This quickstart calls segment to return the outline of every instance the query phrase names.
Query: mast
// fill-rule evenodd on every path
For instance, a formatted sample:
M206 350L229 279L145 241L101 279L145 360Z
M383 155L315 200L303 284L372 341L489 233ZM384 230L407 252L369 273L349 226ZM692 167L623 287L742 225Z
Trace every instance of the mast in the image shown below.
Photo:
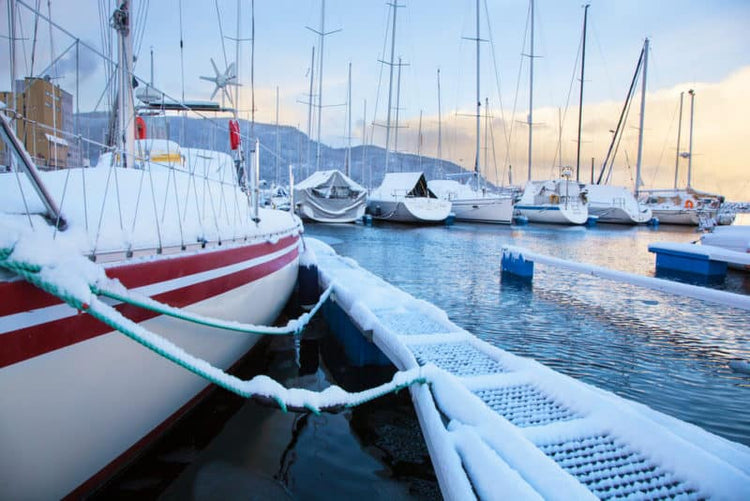
M10 55L9 53L10 71L10 89L11 101L10 105L11 109L17 112L18 108L16 100L15 82L16 78L16 0L9 0L8 5L8 12L9 33L10 37L9 44ZM9 115L11 124L15 123L15 114Z
M368 100L364 99L363 106L362 144L362 175L361 179L363 185L365 181L366 148L367 148L366 130L367 118L367 101Z
M279 130L279 88L280 87L276 86L276 102L275 125L275 155L274 178L274 182L279 183L279 161L280 153Z
M438 67L437 72L437 82L438 104L438 129L437 152L437 156L439 163L441 173L442 175L442 130L441 107L441 98L440 75L440 70Z
M640 111L640 117L638 143L636 176L635 183L635 196L638 197L641 184L642 153L643 147L643 135L645 111L646 90L647 74L649 40L647 37L644 42L643 55L643 64L642 85Z
M422 156L421 152L422 138L422 126L423 110L420 110L418 130L418 136L417 138L418 142L417 147L417 151L419 166L419 170L422 171Z
M251 5L251 129L250 138L251 140L255 138L254 130L255 122L255 110L256 112L255 102L254 73L255 35L255 23L254 10L255 0L251 0Z
M630 85L626 99L624 103L619 117L617 126L611 139L609 147L596 182L596 184L601 184L605 172L609 163L609 170L605 183L608 182L611 173L611 169L614 161L612 154L616 144L622 136L622 125L634 94L644 55L644 50L642 48ZM611 163L609 158L612 158Z
M321 157L321 130L323 102L322 94L323 74L324 50L324 44L325 36L341 31L340 29L329 32L325 32L325 0L321 0L321 11L320 30L315 30L307 26L309 30L319 35L320 52L318 58L319 63L318 80L318 102L317 107L318 111L317 120L317 140L316 163L316 170L319 170Z
M529 101L529 110L527 118L528 130L528 173L527 180L531 182L532 156L532 140L533 102L533 81L534 59L534 0L530 0L530 60Z
M316 163L316 171L320 169L321 145L321 134L322 112L323 105L322 82L324 56L325 24L325 0L321 0L321 17L319 37L320 50L319 57L318 86L318 105L317 128L317 140Z
M476 130L476 143L475 147L476 151L474 169L475 186L478 192L479 186L480 158L480 122L481 108L480 85L480 7L479 0L476 0L476 38L475 42L476 50L476 122L475 126Z
M124 167L133 167L133 163L135 147L135 132L133 124L134 114L134 108L132 92L132 74L133 52L130 19L130 0L122 0L120 6L112 15L112 25L118 34L118 134L117 134L119 146L122 150L122 163Z
M582 56L581 63L580 84L579 106L578 127L577 152L576 165L576 182L580 181L580 167L581 145L582 121L583 99L585 61L587 25L587 15L590 4L586 4L584 8L583 36L582 45Z
M676 150L675 169L674 185L674 189L677 189L678 179L678 172L680 155L681 137L681 127L683 110L684 90L680 94L680 102L678 123L677 146Z
M315 60L315 46L312 46L312 52L310 70L310 82L309 86L308 109L308 113L307 134L308 138L307 145L307 151L306 166L308 170L310 165L312 130L312 117L313 95L314 70Z
M398 154L398 137L399 121L400 99L401 76L402 60L399 56L398 69L397 84L396 107L395 125L394 138L394 153ZM401 169L401 164L399 164L399 172Z
M394 3L389 4L392 8L393 12L391 40L391 46L389 68L389 87L387 113L386 126L385 171L388 172L389 162L390 133L392 102L393 72L395 49L396 21L398 5L398 0L394 0Z
M688 160L687 188L690 189L692 188L691 183L692 167L693 141L693 129L694 107L694 101L695 93L693 89L690 89L688 92L691 98L690 119L689 141Z
M348 82L347 103L348 125L348 129L347 138L348 142L347 147L345 162L345 174L350 177L351 153L351 141L352 137L351 112L351 71L352 65L349 61L348 70Z

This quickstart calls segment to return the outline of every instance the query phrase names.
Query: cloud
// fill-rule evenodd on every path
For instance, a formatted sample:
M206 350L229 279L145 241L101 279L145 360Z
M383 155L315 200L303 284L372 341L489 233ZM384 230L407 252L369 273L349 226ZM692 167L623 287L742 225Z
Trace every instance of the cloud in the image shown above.
M693 142L692 186L699 189L724 194L729 200L750 200L750 177L748 170L746 121L750 114L750 98L746 97L750 84L750 67L744 67L717 83L686 83L653 92L647 92L643 148L642 177L646 188L670 188L674 183L680 91L685 91L681 140L681 151L688 152L690 107L689 89L695 90ZM571 107L568 111L549 108L534 109L533 161L532 178L539 179L556 175L560 165L576 165L578 107ZM515 182L523 182L526 178L528 152L528 129L525 124L527 111L523 111L503 120L493 119L494 150L496 162L492 161L492 143L488 149L489 166L484 166L488 178L507 178L507 165L513 165ZM607 101L584 105L581 150L581 179L589 181L593 156L597 175L610 143L623 103ZM472 169L475 152L474 121L457 115L472 114L467 110L462 110L442 121L443 157ZM640 102L638 93L629 112L624 134L613 168L612 183L634 187ZM423 117L423 151L435 154L437 139L437 117ZM418 124L416 119L411 119L399 143L408 146L417 144ZM684 158L679 163L678 186L687 184L688 161ZM510 141L506 147L504 131L510 135ZM481 140L484 144L484 122ZM562 131L558 126L562 117Z

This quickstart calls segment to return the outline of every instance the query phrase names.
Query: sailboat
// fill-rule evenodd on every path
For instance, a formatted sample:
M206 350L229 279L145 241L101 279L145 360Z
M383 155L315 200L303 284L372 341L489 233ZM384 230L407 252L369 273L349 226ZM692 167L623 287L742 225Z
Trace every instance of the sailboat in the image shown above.
M636 80L642 61L644 75L646 71L647 56L642 53L637 66L619 122L611 141L608 153L603 163L600 174L595 184L592 171L591 183L585 186L590 214L597 217L597 221L603 223L632 224L641 224L650 222L652 218L652 210L643 203L638 201L634 195L627 187L609 185L609 175L603 180L604 172L609 162L610 155L622 131L621 127L623 118L633 94ZM580 170L580 159L583 101L584 71L585 66L587 22L589 5L585 5L582 48L578 130L577 177ZM611 175L611 163L609 173Z
M394 173L388 172L389 167L393 77L395 46L396 22L399 5L397 0L391 6L393 14L392 18L389 83L387 118L386 122L385 175L381 185L370 193L366 211L375 219L385 220L404 223L423 224L439 223L445 221L451 213L451 202L439 199L429 188L423 172L406 172Z
M76 166L50 171L40 171L4 113L0 113L0 135L3 166L0 170L0 230L5 259L42 261L45 280L58 285L58 294L89 294L94 272L98 283L116 280L128 290L188 312L232 322L267 324L275 321L296 284L302 227L299 219L291 213L259 208L257 193L258 144L249 189L240 185L233 162L229 162L229 179L203 175L217 172L215 165L206 171L178 155L167 161L158 160L158 148L175 145L156 144L150 155L138 150L134 122L132 88L132 13L129 0L123 0L111 18L119 38L118 97L119 143L108 157L111 163L94 169ZM0 292L4 298L0 318L0 499L50 499L85 497L130 461L204 396L211 386L206 380L154 353L89 314L95 305L83 303L78 310L5 269L0 275ZM98 306L105 302L133 322L133 330L147 329L163 343L170 343L226 371L252 349L262 336L191 324L120 300L95 299ZM237 166L244 165L239 127L229 126ZM9 101L6 112L15 116L18 125L27 119L16 112L18 101ZM207 162L216 157L201 155Z
M323 56L324 37L329 34L325 30L325 0L321 1L321 25L318 34L320 39L318 105L318 131L316 171L294 187L295 211L304 219L312 221L330 223L349 223L357 221L363 217L366 209L367 193L365 189L349 177L350 154L351 150L350 144L347 149L345 173L337 169L320 171L321 120L322 108ZM348 129L351 138L351 62L349 68L347 108L349 118Z
M452 210L457 221L463 221L489 223L510 224L513 217L513 198L507 194L495 193L486 187L480 186L482 179L480 165L480 124L481 108L480 85L480 11L479 0L476 1L476 107L476 150L473 175L469 184L462 184L454 180L433 180L428 183L430 189L443 199L449 200L452 204Z
M583 224L587 222L589 215L585 188L575 180L571 180L573 170L569 167L560 167L560 178L542 181L532 181L531 176L532 161L533 115L533 84L534 52L534 0L530 0L530 46L529 111L527 123L529 128L528 153L528 173L527 182L521 197L516 203L514 208L517 215L524 217L530 222L562 224Z
M653 189L641 191L643 201L651 210L660 223L696 226L707 228L713 227L717 224L732 224L736 215L732 212L720 212L724 200L723 196L698 190L692 187L691 179L692 175L692 158L694 102L695 94L692 89L688 91L691 99L689 145L688 152L680 152L683 94L680 95L680 114L678 128L677 151L675 165L675 180L673 189ZM677 188L679 161L683 156L688 158L687 184L685 188Z

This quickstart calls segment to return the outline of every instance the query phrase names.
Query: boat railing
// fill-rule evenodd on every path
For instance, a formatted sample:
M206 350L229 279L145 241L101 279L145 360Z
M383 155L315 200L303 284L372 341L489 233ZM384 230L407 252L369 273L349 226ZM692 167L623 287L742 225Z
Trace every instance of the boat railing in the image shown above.
M12 128L7 117L2 113L0 113L0 133L2 136L2 144L8 155L8 161L7 165L9 171L21 172L25 173L33 188L46 208L45 218L56 227L61 230L65 229L67 224L56 202L49 193L46 187L41 180L35 164Z

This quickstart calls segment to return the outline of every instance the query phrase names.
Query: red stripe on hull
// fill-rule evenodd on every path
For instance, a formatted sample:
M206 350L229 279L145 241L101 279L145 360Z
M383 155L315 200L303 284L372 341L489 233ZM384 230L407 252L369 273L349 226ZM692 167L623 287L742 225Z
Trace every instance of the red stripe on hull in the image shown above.
M78 315L17 330L0 335L0 368L110 332L111 328L86 314ZM255 281L283 268L297 258L299 251L295 248L290 252L271 261L227 275L208 280L153 296L155 300L169 304L175 307L183 307L201 301ZM136 322L140 322L155 317L157 313L125 304L120 304L115 307L125 316ZM20 291L24 294L30 294L40 290L26 282L14 282L13 285L24 286ZM140 270L130 270L133 275ZM51 298L57 299L47 293L43 293ZM177 258L170 261L178 261L183 258ZM209 259L209 264L214 264L213 260ZM209 269L221 266L214 265ZM148 283L156 283L152 280Z
M262 243L216 250L208 250L181 257L166 257L156 260L133 263L127 263L107 268L107 276L120 280L125 287L133 288L178 278L238 263L263 256L283 249L294 243L299 237L290 236L282 238L276 243ZM0 303L0 317L8 315L59 304L61 302L57 298L22 281L0 282L0 296L6 299Z

